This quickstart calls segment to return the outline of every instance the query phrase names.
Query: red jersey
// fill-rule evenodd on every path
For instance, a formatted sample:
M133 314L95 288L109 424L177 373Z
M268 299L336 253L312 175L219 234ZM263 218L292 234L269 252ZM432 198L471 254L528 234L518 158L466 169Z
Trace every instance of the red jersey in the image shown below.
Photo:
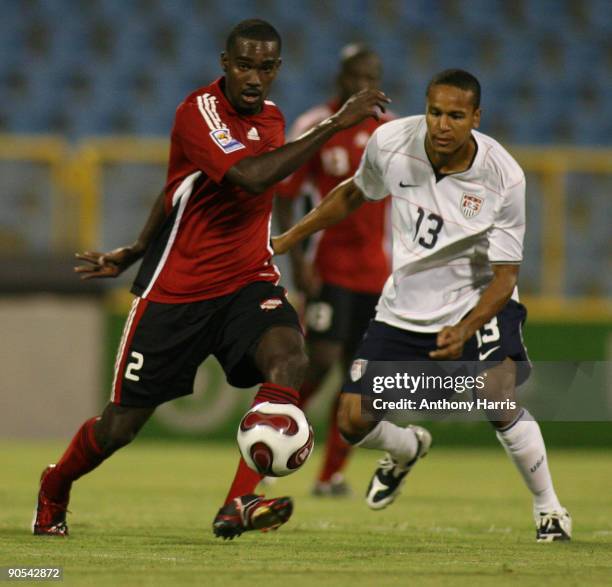
M325 230L316 247L314 262L323 282L364 293L380 293L390 272L389 258L385 250L386 200L374 203L365 203L341 222ZM342 181L352 176L358 168L363 151L370 136L378 127L389 119L379 121L369 118L359 124L336 134L312 157L308 163L287 178L277 186L277 195L294 198L308 192L320 200ZM291 141L341 108L337 101L313 108L297 119L290 132Z
M234 110L222 91L223 77L210 85L196 90L178 106L172 131L167 180L165 188L167 218L163 228L148 248L132 289L133 293L156 302L177 303L196 301L227 295L254 281L278 282L280 274L271 261L272 251L269 246L272 205L274 187L261 194L250 193L224 179L225 173L242 158L257 155L276 149L284 143L284 118L273 102L266 101L260 114L243 116Z

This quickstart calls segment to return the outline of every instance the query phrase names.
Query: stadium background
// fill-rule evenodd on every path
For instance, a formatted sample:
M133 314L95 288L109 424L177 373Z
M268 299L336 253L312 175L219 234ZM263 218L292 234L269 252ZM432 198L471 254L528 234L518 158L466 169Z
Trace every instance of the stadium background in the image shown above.
M332 95L339 50L348 41L365 41L382 54L385 68L384 87L399 115L423 112L425 84L432 73L447 67L466 67L483 82L483 130L506 144L528 174L528 231L520 287L531 314L525 335L533 360L611 360L612 288L610 191L612 187L612 21L607 0L562 1L538 0L353 1L314 3L273 0L172 0L21 0L0 0L0 319L4 331L0 345L1 398L0 436L27 438L67 438L83 419L100 409L107 397L115 351L129 299L127 289L133 271L115 282L81 284L71 272L74 250L107 250L134 240L151 204L164 182L169 132L176 106L185 95L219 75L218 56L230 27L245 17L262 17L272 22L283 36L283 67L271 95L292 122L298 114ZM216 364L210 362L199 373L196 396L162 407L143 434L154 437L229 438L251 394L228 389ZM549 442L563 444L612 444L610 426L547 425ZM440 425L437 441L457 443L496 442L484 426ZM337 372L313 410L313 419L319 423L338 380Z

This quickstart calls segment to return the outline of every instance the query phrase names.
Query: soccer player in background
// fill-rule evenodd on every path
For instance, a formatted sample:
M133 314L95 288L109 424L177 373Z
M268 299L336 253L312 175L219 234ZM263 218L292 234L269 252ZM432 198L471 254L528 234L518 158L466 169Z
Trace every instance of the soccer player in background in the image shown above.
M211 354L219 360L230 383L241 388L261 384L253 402L297 403L307 361L299 319L278 284L279 272L271 262L270 229L274 185L306 162L331 136L370 116L377 118L388 100L381 91L367 90L351 98L340 110L291 143L284 145L284 119L278 107L266 99L280 66L281 39L276 30L264 20L244 20L229 33L221 60L224 76L188 96L177 109L172 135L167 184L155 203L141 235L134 244L104 254L87 252L76 256L87 263L75 268L84 278L115 277L142 257L142 263L133 285L134 300L117 354L111 400L100 415L84 422L59 461L43 470L33 533L41 535L67 535L66 514L72 483L95 468L120 448L131 442L159 404L192 392L197 367ZM241 461L226 500L212 523L215 535L230 539L248 530L276 528L289 519L293 508L291 498L266 499L253 493L261 477Z
M521 333L527 310L518 302L517 278L522 257L525 226L525 175L517 163L497 141L475 130L480 122L480 84L474 76L462 70L447 70L435 76L427 86L425 115L407 117L382 125L371 137L357 173L334 189L318 206L286 233L273 239L274 252L283 253L305 237L340 221L367 201L377 201L391 194L393 211L393 268L378 304L376 319L370 324L342 390L339 409L339 428L344 437L356 446L387 451L368 488L366 500L371 509L382 509L394 501L410 469L430 448L431 434L417 425L402 428L388 421L375 421L362 411L360 379L367 373L367 361L401 361L454 360L471 361L486 372L486 384L476 397L494 401L507 401L516 407L487 413L497 437L532 493L537 542L571 539L571 517L561 505L553 487L544 442L538 423L517 403L516 386L528 376L529 364Z
M309 364L300 393L300 407L304 408L334 365L340 363L346 373L361 339L374 313L377 301L390 270L388 256L385 250L385 233L386 201L368 203L340 223L324 231L316 243L313 259L305 256L302 247L292 247L290 256L294 285L306 298L305 319ZM379 120L371 118L332 136L305 165L278 185L276 205L280 229L285 232L293 223L294 200L307 193L317 202L338 184L355 174L369 136L384 122L391 120L388 114ZM339 110L351 95L361 90L380 86L382 72L381 60L375 52L362 44L350 44L341 51L336 97L329 102L312 108L298 118L288 134L289 139L296 138ZM345 495L350 491L342 473L351 446L342 439L337 426L337 399L332 406L323 463L313 490L313 495Z

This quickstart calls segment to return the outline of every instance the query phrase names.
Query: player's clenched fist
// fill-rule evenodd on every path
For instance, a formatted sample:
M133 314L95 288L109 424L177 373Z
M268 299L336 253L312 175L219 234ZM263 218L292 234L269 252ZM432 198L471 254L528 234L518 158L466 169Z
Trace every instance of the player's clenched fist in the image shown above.
M471 336L462 324L444 327L438 334L436 342L438 349L429 353L429 357L435 360L456 360L460 358L463 352L463 348L465 343Z
M372 117L379 121L380 115L386 111L386 105L391 101L382 91L375 89L365 89L355 94L348 99L337 113L332 117L341 128L348 128L360 122L368 117Z

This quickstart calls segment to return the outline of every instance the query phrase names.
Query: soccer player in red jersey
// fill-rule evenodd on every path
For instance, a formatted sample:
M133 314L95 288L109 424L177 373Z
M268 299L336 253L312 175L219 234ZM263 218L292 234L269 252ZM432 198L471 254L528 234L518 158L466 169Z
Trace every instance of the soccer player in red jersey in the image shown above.
M340 110L294 141L283 146L284 118L274 103L265 99L280 68L281 39L276 30L266 21L250 20L239 23L229 35L220 61L225 76L189 95L178 107L171 138L167 183L154 205L142 233L134 244L105 253L87 252L76 256L86 263L74 269L85 278L115 277L142 257L142 263L131 290L136 297L128 316L117 355L111 400L100 416L89 419L82 425L59 461L43 470L33 533L41 535L67 535L66 514L72 483L101 464L118 449L130 443L160 403L191 393L197 367L212 353L220 362L230 383L243 388L261 384L254 401L298 404L300 387L307 364L302 335L297 315L286 299L284 289L278 286L279 273L271 261L270 222L275 184L304 164L331 136L369 117L378 118L388 100L381 91L358 92ZM212 524L215 535L230 539L248 530L277 528L290 518L293 503L289 497L266 499L253 493L261 477L241 461L226 500Z
M306 296L305 319L310 362L300 393L300 407L304 407L335 363L340 363L344 371L348 371L362 336L375 312L375 307L390 269L388 257L385 248L385 222L387 206L385 201L365 204L342 222L326 230L316 244L313 263L306 259L302 248L296 247L290 250L294 282L298 290ZM307 191L318 201L340 183L356 172L365 146L370 136L381 124L391 119L388 115L378 120L370 118L331 137L304 166L279 184L277 205L279 224L282 231L288 230L293 223L293 202ZM383 68L379 56L362 44L350 44L341 51L337 98L313 108L298 118L289 134L289 138L297 137L338 111L354 92L379 87ZM351 446L341 438L336 421L337 406L333 403L324 460L313 490L314 495L345 495L350 491L341 472L346 462Z

